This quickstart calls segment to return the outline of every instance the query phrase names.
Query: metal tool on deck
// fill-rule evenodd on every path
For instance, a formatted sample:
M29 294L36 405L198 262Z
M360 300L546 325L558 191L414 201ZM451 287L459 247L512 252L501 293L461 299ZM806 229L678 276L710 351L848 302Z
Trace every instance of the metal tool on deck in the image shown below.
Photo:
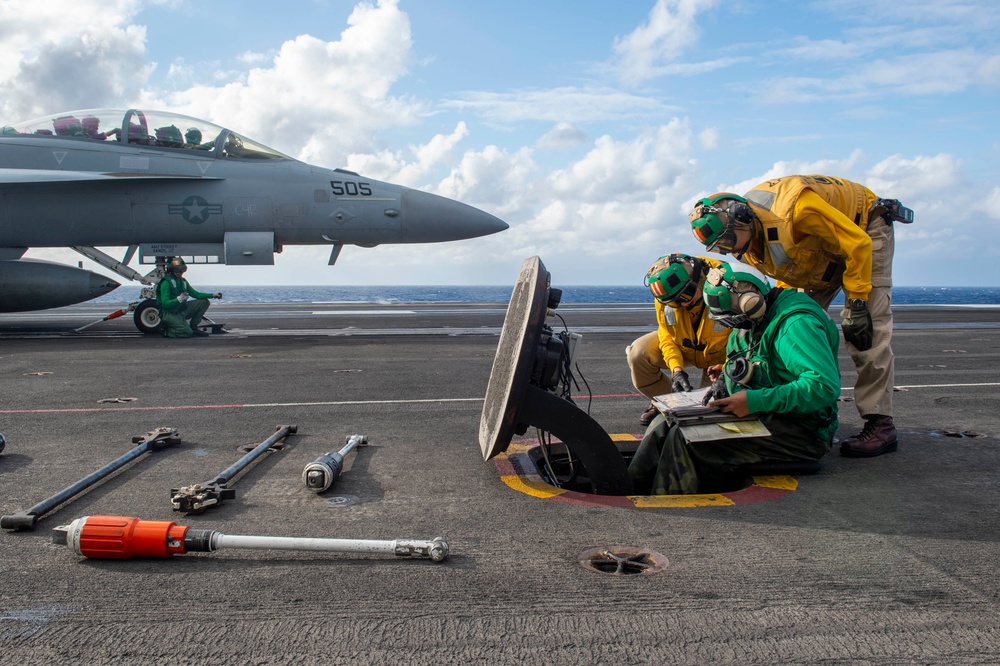
M73 330L74 333L79 333L90 327L103 322L118 318L133 311L138 303L133 303L128 306L115 311L104 317Z
M235 498L235 490L228 487L230 481L265 452L283 449L284 444L278 442L288 435L297 433L297 425L277 426L277 431L270 437L258 445L234 464L209 481L171 490L171 503L175 511L197 514L212 506L218 505L221 501Z
M155 451L181 441L177 429L162 427L151 431L143 436L132 438L133 443L139 443L133 449L72 485L49 498L20 513L0 517L0 527L13 530L29 530L34 528L38 520L45 514L148 451Z
M115 516L85 516L53 529L53 543L69 546L78 554L91 558L127 559L138 557L165 557L192 552L211 552L225 548L297 550L366 554L390 554L402 557L429 558L436 562L445 561L450 547L441 536L431 540L375 540L226 535L214 530L193 528L170 521L143 520L135 517Z
M317 493L323 492L329 488L337 477L342 473L345 458L355 447L368 445L368 439L366 435L357 434L348 436L346 445L337 452L330 452L307 464L302 473L302 480L307 488Z

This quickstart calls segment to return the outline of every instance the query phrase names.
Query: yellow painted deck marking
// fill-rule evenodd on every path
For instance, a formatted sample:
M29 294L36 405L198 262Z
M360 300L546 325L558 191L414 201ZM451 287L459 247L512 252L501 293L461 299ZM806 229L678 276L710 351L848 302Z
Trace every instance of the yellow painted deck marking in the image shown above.
M585 501L586 494L559 488L545 482L526 454L538 444L535 440L525 439L512 442L507 451L498 455L495 461L501 473L501 480L512 489L537 498L548 499L569 493L573 496L578 496ZM762 475L753 477L752 485L744 490L725 493L686 495L625 496L637 508L691 508L709 506L721 507L739 505L740 494L756 487L787 492L797 490L798 482L795 478L785 475ZM608 434L611 440L617 442L633 442L642 439L631 434Z

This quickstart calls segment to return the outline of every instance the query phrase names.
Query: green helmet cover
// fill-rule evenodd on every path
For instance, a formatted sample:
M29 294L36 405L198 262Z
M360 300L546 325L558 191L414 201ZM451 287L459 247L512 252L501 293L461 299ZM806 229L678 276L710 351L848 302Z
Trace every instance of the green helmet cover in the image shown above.
M728 208L722 208L717 205L719 201L733 200L747 205L747 200L743 197L730 193L719 193L698 200L689 216L693 232L696 238L708 248L712 248L723 234L731 228L734 223L728 212Z
M648 269L645 281L654 297L661 302L672 305L681 301L689 301L697 293L704 270L703 262L697 258L684 254L677 253L661 257Z
M734 271L728 263L723 262L719 267L710 270L703 286L703 298L712 316L719 319L728 315L740 315L745 314L738 304L740 295L749 292L757 291L762 297L770 292L771 288L767 281L751 273L739 271Z

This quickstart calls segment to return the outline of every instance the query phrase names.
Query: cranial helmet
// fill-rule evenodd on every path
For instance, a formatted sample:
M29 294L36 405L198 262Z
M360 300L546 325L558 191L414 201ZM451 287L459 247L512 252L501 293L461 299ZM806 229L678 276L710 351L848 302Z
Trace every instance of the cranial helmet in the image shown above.
M179 128L174 125L161 127L156 129L155 134L157 141L162 145L168 147L181 147L183 144L182 136Z
M718 267L709 270L703 288L703 299L709 309L709 316L729 328L749 328L765 314L767 303L766 296L771 290L767 280L748 272L734 271L730 265L724 263Z
M167 266L169 272L179 271L183 273L187 268L186 264L181 257L172 257Z
M698 292L707 266L703 260L684 254L677 253L661 257L647 271L645 282L656 299L671 307L677 308L689 305Z
M735 247L736 239L735 228L750 228L754 218L754 214L746 199L738 195L730 193L719 193L700 199L695 205L689 217L694 235L708 250L725 254L731 253L734 249L743 250Z

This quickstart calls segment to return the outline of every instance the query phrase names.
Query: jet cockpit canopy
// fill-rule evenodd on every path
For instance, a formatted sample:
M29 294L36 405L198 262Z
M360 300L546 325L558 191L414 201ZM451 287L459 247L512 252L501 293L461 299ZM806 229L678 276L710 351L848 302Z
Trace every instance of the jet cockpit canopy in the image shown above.
M218 157L261 160L292 158L236 133L206 121L175 113L156 111L101 109L90 109L62 113L1 126L0 137L26 135L118 143L133 146L151 146L160 148L204 151Z

